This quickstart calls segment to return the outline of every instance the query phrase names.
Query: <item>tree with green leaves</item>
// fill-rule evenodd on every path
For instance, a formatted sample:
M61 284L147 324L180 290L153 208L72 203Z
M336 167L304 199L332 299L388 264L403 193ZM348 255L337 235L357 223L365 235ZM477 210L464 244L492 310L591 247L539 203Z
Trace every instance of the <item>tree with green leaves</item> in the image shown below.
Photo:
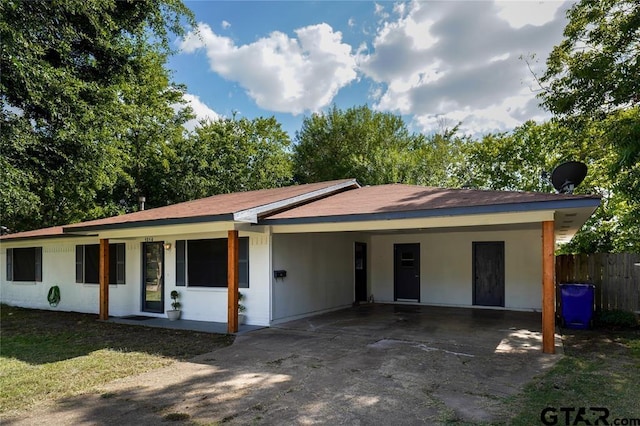
M539 124L528 122L507 133L485 135L479 140L469 140L462 148L463 160L455 173L462 186L481 189L551 192L555 190L544 175L566 161L575 160L585 163L588 167L588 174L584 181L576 190L577 194L603 194L602 204L571 242L560 249L562 253L621 252L640 248L640 232L632 225L633 221L626 194L615 190L617 183L608 172L617 158L617 154L611 145L599 142L607 125L602 123L576 129L569 128L554 121Z
M190 108L174 109L183 102L184 86L173 84L169 78L169 71L164 67L166 56L151 52L141 59L145 62L138 75L138 85L125 87L121 93L123 117L128 128L127 135L119 141L119 154L123 161L122 169L114 186L110 187L110 191L102 194L101 206L123 206L127 212L137 209L137 201L140 196L145 196L147 208L151 208L165 205L171 201L173 192L171 175L175 170L178 159L175 149L188 134L183 124L192 117ZM125 199L125 203L118 202Z
M170 203L205 197L215 194L236 192L285 186L292 183L292 167L289 136L274 117L249 119L232 117L201 123L190 136L177 142L175 149L177 158L171 176L171 190Z
M573 6L567 13L569 21L564 31L564 39L559 45L555 46L547 60L547 69L541 80L544 89L540 95L544 106L564 124L575 130L598 128L598 139L593 140L593 145L606 144L613 147L616 157L611 163L608 171L613 185L613 196L620 200L618 204L615 228L621 231L616 235L640 233L640 3L634 0L583 0ZM637 237L631 245L614 241L614 245L640 250Z
M544 106L554 113L562 117L592 117L601 118L619 110L640 106L640 3L634 0L584 0L575 4L567 13L569 21L564 31L564 39L559 45L555 46L547 60L547 69L540 81L548 86L541 94ZM625 160L632 161L640 148L635 148L635 154L629 153Z
M587 193L597 192L609 179L602 173L612 161L612 150L601 144L593 146L594 131L587 133L578 132L553 122L538 124L530 120L510 132L484 135L479 141L468 141L462 148L464 160L456 173L463 186L484 189L549 192L553 190L548 180L543 178L544 172L548 173L561 163L571 160L583 161L589 168L589 174L585 182L579 187L578 192Z
M411 133L401 117L393 114L373 111L366 105L343 110L334 106L325 112L315 114L304 118L301 130L296 133L296 143L294 147L294 165L296 180L305 183L347 178L355 178L362 184L370 185L401 182L418 184L442 185L447 178L447 160L454 156L453 132L435 136L431 140L420 134Z
M413 151L411 180L407 183L420 185L451 188L463 186L456 172L461 169L466 161L463 154L463 149L469 142L471 138L457 136L459 124L451 128L441 127L438 132L427 136L422 139L419 148Z
M144 189L135 174L136 145L161 146L174 126L184 121L184 114L167 107L180 100L183 89L170 84L164 64L170 50L170 34L181 33L183 19L193 19L190 11L178 0L121 1L109 0L57 1L31 1L9 0L0 3L0 68L1 130L2 174L0 178L0 203L3 225L15 230L63 224L125 211L133 203L126 191L116 191L119 182L130 181L131 192ZM154 74L158 79L151 89L147 85Z

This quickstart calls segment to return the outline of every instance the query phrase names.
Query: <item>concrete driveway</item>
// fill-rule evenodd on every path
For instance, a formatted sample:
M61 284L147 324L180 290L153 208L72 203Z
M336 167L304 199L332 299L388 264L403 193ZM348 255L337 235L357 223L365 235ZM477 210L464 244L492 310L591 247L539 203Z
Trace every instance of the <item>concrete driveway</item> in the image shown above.
M98 393L70 399L13 424L113 424L126 425L157 424L169 415L186 414L196 425L223 422L235 424L434 424L456 421L477 422L506 420L501 404L502 398L519 392L524 384L556 362L560 356L541 354L540 314L471 309L437 308L420 306L375 304L361 306L286 323L238 336L233 346L200 356L190 362L182 362L138 376L112 382Z

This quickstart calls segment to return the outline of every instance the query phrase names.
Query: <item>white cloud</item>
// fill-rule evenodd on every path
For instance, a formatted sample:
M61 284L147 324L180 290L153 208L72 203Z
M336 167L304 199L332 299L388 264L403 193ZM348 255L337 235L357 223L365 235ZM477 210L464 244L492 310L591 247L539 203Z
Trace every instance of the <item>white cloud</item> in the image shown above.
M385 11L385 7L382 5L378 3L375 3L374 6L374 14L384 19L388 18L389 16L389 14Z
M521 95L504 98L500 103L480 108L466 107L455 109L448 113L435 115L424 114L415 116L414 125L426 131L432 131L439 128L442 118L452 126L461 123L460 132L467 135L478 136L491 132L501 132L518 126L527 120L543 121L550 118L550 114L537 109L537 100Z
M372 85L369 89L368 94L368 98L374 101L375 102L379 101L379 100L383 94L383 88L379 85Z
M407 10L407 3L402 2L398 2L394 4L393 8L393 12L401 17L403 17L405 14Z
M536 53L539 58L546 57L554 44L559 42L566 22L564 14L570 3L526 3L526 7L520 10L510 3L468 2L423 2L413 1L402 8L396 7L399 16L381 24L370 49L357 52L361 72L385 88L374 108L414 115L415 124L425 131L434 130L442 120L458 122L463 120L463 129L469 132L503 130L519 125L526 119L546 117L537 107L531 88L535 86L534 79L521 57ZM533 64L535 70L540 71L539 64Z
M239 83L259 107L272 111L298 114L308 111L318 111L331 103L338 90L353 81L357 77L355 58L351 51L351 46L342 42L342 34L333 30L327 23L312 25L294 30L298 38L292 38L281 32L275 31L267 37L259 39L252 43L238 46L229 38L218 35L206 24L201 23L197 32L189 32L179 45L186 54L205 48L211 70L225 78Z
M539 26L551 22L554 18L559 8L563 6L562 1L555 0L551 1L506 0L498 0L496 3L498 10L497 16L506 21L514 28L520 28L529 25Z
M468 133L507 130L529 119L543 119L549 116L538 107L535 97L536 82L522 57L536 56L540 62L529 59L533 70L539 73L544 69L543 60L554 45L560 42L566 21L565 12L574 1L428 1L374 2L377 25L375 32L352 46L343 41L341 33L325 23L298 28L292 34L276 31L244 44L216 33L206 24L200 24L197 32L191 32L178 43L184 53L205 52L211 70L243 90L260 107L269 111L297 114L319 111L329 105L341 89L350 84L364 84L362 93L374 108L413 116L413 123L426 133L435 129L444 121L456 123L462 121L462 129ZM365 25L360 16L353 16L346 23L348 28ZM230 28L230 22L222 21L222 29ZM353 99L351 106L364 100ZM345 92L350 96L359 89ZM202 103L203 112L209 108Z
M191 107L196 118L187 121L184 126L187 130L192 131L199 125L201 121L214 121L219 119L222 117L203 102L202 102L198 96L187 93L183 95L183 99L186 101L187 105Z

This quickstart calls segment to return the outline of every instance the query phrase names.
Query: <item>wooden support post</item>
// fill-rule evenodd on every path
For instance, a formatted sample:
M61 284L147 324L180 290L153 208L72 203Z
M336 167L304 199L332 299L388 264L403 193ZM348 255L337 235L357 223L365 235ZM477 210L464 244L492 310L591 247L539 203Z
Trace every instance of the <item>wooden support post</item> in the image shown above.
M543 353L555 354L555 287L554 283L555 273L555 261L554 252L555 246L554 221L543 221L542 225L542 320Z
M109 239L100 239L99 256L99 320L108 320L109 316Z
M239 275L239 265L238 261L239 253L239 249L238 230L228 231L228 263L227 267L228 273L228 333L236 333L238 330L238 297Z

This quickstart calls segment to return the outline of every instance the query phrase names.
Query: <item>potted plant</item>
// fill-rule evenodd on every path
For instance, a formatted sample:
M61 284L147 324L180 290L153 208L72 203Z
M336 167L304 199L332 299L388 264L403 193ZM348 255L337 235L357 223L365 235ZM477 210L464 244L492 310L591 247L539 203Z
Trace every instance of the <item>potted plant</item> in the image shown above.
M169 320L172 321L179 319L181 314L180 307L181 309L181 304L178 300L180 295L178 291L174 290L170 294L172 301L171 305L173 309L171 310L167 310L166 313Z
M238 292L238 324L245 324L246 320L246 316L244 313L246 310L246 306L241 303L242 300L244 300L244 296L242 292Z

